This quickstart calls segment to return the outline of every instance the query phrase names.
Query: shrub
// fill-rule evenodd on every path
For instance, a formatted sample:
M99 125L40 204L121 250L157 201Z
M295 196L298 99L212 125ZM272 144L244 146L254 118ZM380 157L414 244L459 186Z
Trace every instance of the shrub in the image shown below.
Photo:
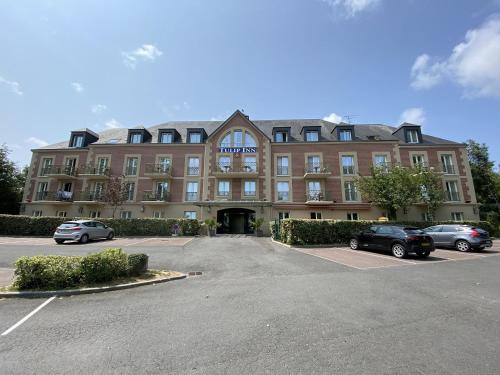
M94 254L90 254L84 257L81 262L81 272L82 280L86 283L96 283L110 281L118 277L127 276L128 266L127 254L120 249L116 248L110 248Z
M142 274L146 272L148 268L148 255L140 253L141 254L129 254L128 257L128 274L132 276L137 276Z
M376 224L380 224L379 222L365 221L346 221L324 220L294 219L286 219L281 221L279 237L280 236L282 242L292 245L342 244L348 243L350 238L353 234L366 229L369 225ZM443 224L458 224L455 222L389 222L385 224L415 226L413 227L424 228L432 225ZM464 222L459 224L467 224L480 227L490 232L490 235L497 235L498 230L488 222L484 221L478 222ZM278 237L277 232L272 235Z
M14 285L20 289L57 289L69 287L77 285L80 281L81 273L80 265L81 257L77 256L35 256L33 257L22 257L17 260L15 272L16 278Z

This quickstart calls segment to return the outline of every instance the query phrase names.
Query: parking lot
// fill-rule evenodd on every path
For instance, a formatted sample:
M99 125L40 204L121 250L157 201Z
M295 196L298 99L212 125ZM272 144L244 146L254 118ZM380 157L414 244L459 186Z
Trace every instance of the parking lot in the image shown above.
M0 268L10 266L18 256L41 254L86 254L109 246L122 247L128 252L142 251L149 254L151 267L187 272L200 270L203 275L173 282L107 293L50 299L0 299L0 372L8 374L96 374L107 373L126 374L149 373L176 374L313 374L336 373L364 374L373 373L396 374L497 374L500 367L498 348L500 344L500 289L498 243L489 252L464 254L451 250L438 250L427 260L412 258L397 260L383 253L354 252L346 248L292 249L272 242L267 238L226 236L213 238L132 238L77 244L56 245L51 239L2 238L0 246Z

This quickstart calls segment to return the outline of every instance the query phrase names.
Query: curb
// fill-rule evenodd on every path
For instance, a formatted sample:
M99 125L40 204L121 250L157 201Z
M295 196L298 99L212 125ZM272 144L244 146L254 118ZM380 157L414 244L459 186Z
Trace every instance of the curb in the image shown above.
M133 288L142 286L167 282L186 278L187 274L181 274L183 275L172 277L167 277L153 280L149 280L132 283L109 286L66 290L44 291L7 292L0 292L0 298L42 298L54 296L65 296L100 293Z

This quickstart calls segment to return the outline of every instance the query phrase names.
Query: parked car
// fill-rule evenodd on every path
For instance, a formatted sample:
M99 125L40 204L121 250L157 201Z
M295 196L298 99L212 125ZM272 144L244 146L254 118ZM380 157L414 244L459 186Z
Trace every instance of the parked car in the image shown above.
M58 227L57 228L53 236L54 239L57 244L61 244L67 240L73 240L78 241L81 243L85 243L92 239L106 239L111 240L114 236L114 229L98 221L92 220L77 220L75 221L71 221L65 222Z
M468 225L462 225L458 224L456 225L436 225L424 229L425 233L432 237L436 246L439 247L445 247L454 248L460 251L465 252L474 249L482 249L492 246L492 242L488 232L480 228Z
M431 252L435 250L434 243L431 237L419 229L414 227L386 225L373 225L367 229L353 236L350 240L350 248L354 250L361 249L366 249L391 251L394 256L398 258L403 258L412 253L416 254L420 257L427 257Z

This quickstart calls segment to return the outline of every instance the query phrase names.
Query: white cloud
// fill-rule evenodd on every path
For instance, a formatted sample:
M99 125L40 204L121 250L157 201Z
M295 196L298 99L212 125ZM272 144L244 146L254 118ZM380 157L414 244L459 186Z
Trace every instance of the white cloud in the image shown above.
M340 123L342 120L342 116L338 115L334 113L331 113L331 114L323 118L324 121L326 121L334 123Z
M354 17L358 13L367 10L371 9L377 5L382 0L320 0L327 4L334 9L339 8L343 9L347 17Z
M400 116L400 123L404 123L405 122L413 124L421 125L425 122L426 118L425 115L425 111L421 108L413 107L415 108L409 108L403 111L401 115Z
M103 112L107 109L107 106L103 104L96 104L91 107L91 112L95 114L99 114Z
M20 84L18 82L14 81L10 81L0 76L0 84L7 86L14 94L21 96L23 95Z
M26 141L24 142L28 143L33 144L39 147L43 147L48 145L49 143L44 140L34 137L30 137L24 140Z
M123 62L127 67L134 69L139 61L149 61L153 62L155 60L159 57L163 55L163 52L154 45L150 44L143 44L142 46L130 52L122 52Z
M431 57L426 54L418 56L411 70L411 86L416 89L428 89L447 79L459 85L463 88L465 96L472 97L500 97L500 14L496 14L491 17L478 28L470 30L466 33L464 41L454 47L452 53L445 59L431 61Z
M84 88L82 84L78 82L72 82L71 85L76 93L80 93L84 91Z
M115 119L113 118L105 123L104 126L109 129L118 128L122 127L123 125Z

